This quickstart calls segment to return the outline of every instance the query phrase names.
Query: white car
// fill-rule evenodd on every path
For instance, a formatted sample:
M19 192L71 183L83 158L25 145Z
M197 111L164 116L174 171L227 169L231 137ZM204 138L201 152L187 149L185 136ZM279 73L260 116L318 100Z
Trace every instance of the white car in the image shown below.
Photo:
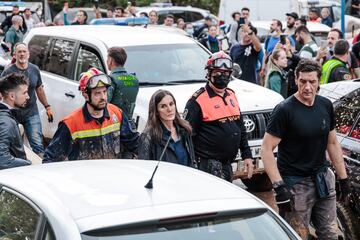
M128 72L135 73L140 82L140 88L134 112L134 118L138 124L138 131L142 131L147 120L148 112L148 106L151 95L158 89L166 89L172 92L177 101L177 106L180 112L184 111L185 104L192 94L206 83L204 66L210 54L205 48L191 38L175 33L166 32L161 30L138 27L110 26L104 25L94 26L75 26L36 28L31 30L23 42L28 44L30 51L30 61L39 66L48 101L54 111L55 117L53 123L48 123L46 114L43 106L39 105L43 128L43 132L46 138L51 138L56 131L58 122L77 108L81 107L85 101L78 89L78 80L80 73L85 71L91 66L96 67L105 72L110 73L105 64L107 57L107 49L113 46L120 46L125 48L128 56L125 66ZM252 148L254 158L259 158L259 151L266 124L272 110L283 98L275 92L254 84L236 79L231 81L229 87L235 90L247 127L249 143Z
M204 240L256 239L277 240L300 239L284 220L260 200L236 186L204 172L175 164L161 162L153 180L153 190L144 187L151 177L157 162L138 160L92 160L55 163L15 168L1 171L0 178L0 239L89 240L164 240L191 239Z
M180 18L185 19L183 20L187 23L195 23L202 20L206 17L210 17L212 20L213 24L217 24L220 22L219 21L218 17L210 13L210 11L204 9L188 6L180 6L158 7L153 7L149 6L151 7L139 7L135 9L137 9L137 13L138 17L142 12L149 14L150 11L155 10L158 14L158 22L159 24L163 24L166 17L169 13L175 17L175 21Z

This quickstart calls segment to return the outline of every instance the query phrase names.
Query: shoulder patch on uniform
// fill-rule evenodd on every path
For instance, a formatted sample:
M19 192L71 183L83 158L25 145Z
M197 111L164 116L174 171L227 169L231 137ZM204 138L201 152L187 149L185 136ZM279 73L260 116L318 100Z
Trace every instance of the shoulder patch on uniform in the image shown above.
M199 95L201 95L204 91L205 93L205 88L203 87L201 88L195 92L192 96L192 97L196 99L197 97L198 99Z

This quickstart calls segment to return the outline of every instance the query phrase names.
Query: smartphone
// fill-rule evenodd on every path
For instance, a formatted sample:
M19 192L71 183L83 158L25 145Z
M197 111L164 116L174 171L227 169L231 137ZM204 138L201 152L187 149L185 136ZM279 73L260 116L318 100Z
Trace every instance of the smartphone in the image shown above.
M320 43L320 48L322 49L326 49L328 45L327 40L321 40Z
M284 45L286 45L286 37L288 36L284 35L280 35L280 43Z
M245 23L245 18L241 18L243 17L240 18L238 23L240 24L238 25L244 25Z
M94 0L94 5L96 9L99 7L99 0Z

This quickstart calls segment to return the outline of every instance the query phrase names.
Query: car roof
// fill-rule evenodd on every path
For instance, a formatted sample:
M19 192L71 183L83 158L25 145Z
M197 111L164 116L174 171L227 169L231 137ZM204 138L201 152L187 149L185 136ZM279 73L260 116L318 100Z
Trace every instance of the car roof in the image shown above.
M149 29L142 27L115 26L109 25L88 25L82 26L79 25L75 26L59 26L43 28L35 28L31 30L27 39L31 38L31 36L36 34L39 35L54 36L88 42L91 43L92 39L102 41L107 47L120 46L124 47L129 46L154 45L167 44L196 44L195 41L190 38L177 33L168 32L160 29L149 28Z
M159 11L163 10L166 11L173 10L177 10L194 11L199 12L206 16L210 14L210 11L208 10L203 9L190 6L178 6L160 7L153 7L149 6L151 7L140 7L136 9L138 9L137 12L149 12L152 10Z
M359 88L360 88L360 79L353 81L341 81L325 84L320 86L320 88L319 95L323 96L329 99L333 102L334 102L342 97Z
M267 208L260 201L245 191L236 186L204 172L172 163L161 162L153 180L153 189L149 190L144 187L152 174L157 162L146 160L87 160L46 164L15 168L1 171L0 180L1 184L21 193L32 200L40 209L45 209L52 213L45 213L48 218L61 219L66 215L74 219L81 232L97 228L101 227L106 227L134 222L145 221L175 217L193 214L237 209L241 210Z

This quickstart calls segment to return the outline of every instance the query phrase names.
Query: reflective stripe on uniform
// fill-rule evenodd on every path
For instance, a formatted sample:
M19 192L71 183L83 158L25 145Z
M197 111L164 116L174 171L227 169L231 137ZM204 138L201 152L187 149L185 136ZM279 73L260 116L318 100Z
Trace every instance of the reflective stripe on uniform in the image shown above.
M107 126L103 128L96 129L92 129L80 131L77 131L71 134L73 140L78 139L80 139L92 137L103 136L112 132L116 131L120 131L120 124L119 122Z
M322 69L321 84L327 84L329 81L331 74L334 69L335 68L341 65L344 65L344 63L339 60L335 59L330 59L323 65Z

